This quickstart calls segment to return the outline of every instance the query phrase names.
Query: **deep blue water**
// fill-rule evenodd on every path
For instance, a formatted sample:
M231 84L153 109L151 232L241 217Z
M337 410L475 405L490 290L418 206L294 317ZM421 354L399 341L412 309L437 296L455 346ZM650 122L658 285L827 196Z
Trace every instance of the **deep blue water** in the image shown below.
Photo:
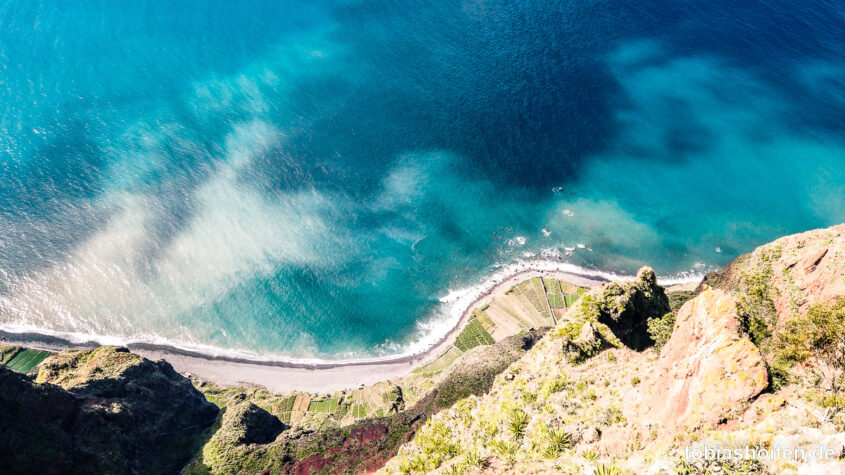
M543 259L627 274L648 263L664 276L707 270L780 235L845 222L845 7L834 1L567 1L254 1L242 6L229 1L150 2L91 1L73 6L57 1L5 2L0 14L0 330L28 329L251 351L267 355L328 358L397 353L422 337L449 309L439 301L452 290L471 287L499 267L523 259Z

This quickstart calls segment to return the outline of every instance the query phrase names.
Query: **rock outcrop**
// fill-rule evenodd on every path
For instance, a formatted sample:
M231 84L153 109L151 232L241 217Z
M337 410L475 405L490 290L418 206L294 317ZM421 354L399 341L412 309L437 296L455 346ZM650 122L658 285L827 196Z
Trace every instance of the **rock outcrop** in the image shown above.
M759 291L762 295L762 305L771 305L777 320L771 329L776 332L784 322L798 315L804 315L811 306L818 303L830 303L845 294L845 223L824 229L819 229L780 238L736 259L724 269L707 275L699 289L706 285L732 292L739 298L747 297L747 294Z
M607 325L618 339L632 349L641 350L654 343L647 333L647 319L661 317L671 311L668 299L663 288L659 286L653 269L649 267L643 267L638 272L634 280L625 282L617 281L611 282L591 291L588 295L595 298L598 322ZM585 304L591 301L585 299Z
M165 361L153 362L130 353L124 348L102 347L95 350L58 353L46 360L36 382L0 367L0 473L176 473L185 465L201 443L200 434L216 420L218 409Z
M714 425L740 404L754 397L766 388L768 381L766 365L758 348L746 337L741 335L735 299L725 291L706 288L695 298L685 303L679 311L672 336L661 352L655 368L648 377L640 393L644 410L641 422L647 427L652 427L667 435L680 428L693 429L703 425Z
M286 427L279 419L260 407L250 402L245 402L235 406L227 408L221 427L221 436L239 444L264 444L272 442Z

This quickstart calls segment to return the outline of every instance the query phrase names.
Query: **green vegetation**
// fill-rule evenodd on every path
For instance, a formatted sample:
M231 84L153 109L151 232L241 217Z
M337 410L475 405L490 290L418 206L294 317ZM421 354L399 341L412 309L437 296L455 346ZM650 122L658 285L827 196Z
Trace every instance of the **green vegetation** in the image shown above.
M550 307L554 309L565 308L570 308L577 299L578 295L567 293L560 281L555 279L545 278L543 280L543 285L548 301Z
M654 347L658 353L669 340L673 331L676 318L675 312L670 312L659 318L651 318L647 320L648 334L655 342Z
M603 464L597 467L593 473L595 475L622 475L621 470L615 466L611 464L607 465Z
M445 352L433 361L423 366L417 368L412 371L412 373L420 374L424 377L431 377L438 374L453 363L463 352L456 347L452 347L447 351Z
M493 344L494 340L481 324L477 318L472 318L457 338L455 345L457 348L464 352L479 345L486 345Z
M788 321L777 337L775 360L786 364L799 363L810 363L806 366L816 374L819 383L827 394L827 405L837 412L845 406L845 401L842 394L844 387L843 380L845 368L845 296L830 304L818 304L811 307L806 316L800 316Z
M585 449L581 451L581 456L584 460L589 461L593 461L598 459L598 454L591 448L585 448Z
M515 443L498 439L491 442L491 447L496 454L501 457L504 462L511 465L515 460L518 447Z
M488 333L492 332L496 326L492 321L488 315L482 309L475 313L476 317L481 324Z
M768 353L772 334L777 318L776 310L771 294L770 282L772 277L771 261L780 258L780 248L764 251L759 260L749 264L749 268L738 277L736 290L737 300L737 312L741 319L744 331L748 334L750 338L764 353Z
M558 457L566 450L570 448L572 444L571 435L562 428L546 428L543 437L547 444L541 454L546 458L553 459Z
M528 415L522 410L517 408L512 410L507 425L508 429L515 440L519 440L523 438L525 434L525 430L529 421Z
M334 413L338 408L338 400L335 398L330 398L320 401L311 401L308 407L308 411L313 412Z
M357 405L354 405L352 409L353 417L357 418L361 418L366 417L369 411L369 408L367 404L361 404Z
M689 300L695 296L695 291L687 291L681 290L677 291L667 292L667 296L670 307L672 312L677 312L685 302Z
M18 347L10 347L11 349L3 352L2 357L3 363L1 364L12 370L24 374L30 373L44 360L53 353L49 353L51 352L29 349L25 349Z
M415 438L423 453L401 465L400 471L404 473L422 472L434 470L440 467L444 461L455 457L460 454L460 447L452 441L451 429L447 426L441 423L432 423L425 426L419 430Z
M0 346L0 365L6 366L4 365L8 362L17 355L18 352L22 350L22 348L17 346Z

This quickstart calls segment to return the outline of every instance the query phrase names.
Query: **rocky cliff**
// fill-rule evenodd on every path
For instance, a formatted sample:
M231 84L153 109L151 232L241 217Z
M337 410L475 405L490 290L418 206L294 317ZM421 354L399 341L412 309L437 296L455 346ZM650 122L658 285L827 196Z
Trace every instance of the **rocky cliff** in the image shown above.
M736 260L722 271L709 275L693 295L672 296L675 311L671 313L662 289L657 289L649 269L643 269L634 282L616 282L591 290L538 345L504 372L485 396L467 398L429 420L384 468L387 473L470 473L478 471L532 473L713 473L729 471L744 473L843 473L845 466L839 459L845 452L845 418L838 400L809 376L804 365L780 366L778 334L790 320L810 314L818 324L820 315L837 319L845 294L845 225L782 238ZM706 447L728 449L803 449L809 455L815 446L829 448L831 456L822 460L745 457L729 459L690 459L685 452ZM662 348L648 349L647 345L661 339ZM651 338L643 337L644 324Z
M64 352L48 358L43 364L36 382L4 368L0 370L0 473L122 473L176 473L184 466L201 443L202 432L216 420L218 409L197 391L186 378L176 373L168 363L150 361L117 347L101 347L94 351Z
M153 362L116 347L57 353L42 362L35 378L0 369L0 473L355 473L382 470L389 473L719 473L845 473L845 397L820 384L819 367L843 377L835 359L814 362L806 356L821 355L812 345L845 343L841 334L822 330L845 328L845 225L781 238L737 259L721 271L708 275L695 292L665 292L649 268L643 268L632 281L606 283L555 309L556 326L467 349L451 366L439 367L432 377L416 374L414 399L404 398L401 383L383 383L380 399L387 410L365 419L335 416L292 421L296 405L331 404L329 395L274 395L260 388L221 388L195 379L203 394L164 361ZM689 459L686 452L702 448L831 450L827 459ZM813 341L804 338L807 325L816 325Z

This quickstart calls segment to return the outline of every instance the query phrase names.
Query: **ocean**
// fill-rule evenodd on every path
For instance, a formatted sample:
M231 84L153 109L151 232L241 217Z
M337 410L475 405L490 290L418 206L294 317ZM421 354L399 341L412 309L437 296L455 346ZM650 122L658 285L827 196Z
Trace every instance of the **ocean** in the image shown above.
M80 4L35 0L0 4L0 330L38 332L106 343L152 342L205 351L285 359L326 360L373 358L420 351L453 326L468 298L517 266L561 268L587 273L630 275L646 263L667 281L693 279L778 236L845 221L845 7L834 1L491 1L409 0L401 2L338 1L91 1Z

